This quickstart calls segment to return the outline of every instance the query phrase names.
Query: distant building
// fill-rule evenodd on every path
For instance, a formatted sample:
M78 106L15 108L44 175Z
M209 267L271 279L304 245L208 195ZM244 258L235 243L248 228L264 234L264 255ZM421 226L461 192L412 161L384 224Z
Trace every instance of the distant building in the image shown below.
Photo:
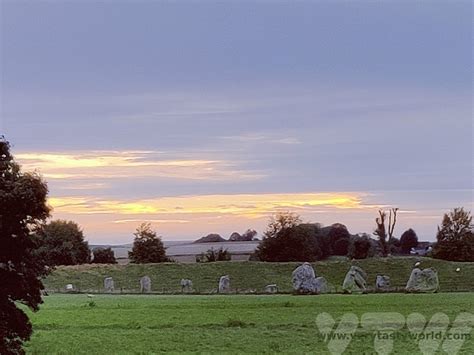
M432 247L433 243L429 242L419 242L417 247L411 248L410 253L412 255L425 256L429 254L432 250Z

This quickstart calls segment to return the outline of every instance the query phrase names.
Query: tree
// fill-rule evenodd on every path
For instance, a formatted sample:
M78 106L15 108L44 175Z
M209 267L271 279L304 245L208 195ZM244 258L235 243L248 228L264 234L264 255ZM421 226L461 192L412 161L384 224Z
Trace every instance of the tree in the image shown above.
M457 261L474 261L474 237L472 219L470 212L466 211L462 208L455 208L454 210L444 215L441 226L438 226L437 241L433 249L433 257L446 260Z
M33 233L49 215L49 209L46 203L46 199L48 191L46 183L35 173L23 173L11 154L9 143L0 136L0 281L0 354L23 354L22 343L30 338L32 331L31 323L23 310L17 307L18 303L24 304L32 310L37 311L41 302L41 291L43 287L41 280L47 273L44 263L34 252L38 245L38 240Z
M315 236L314 229L308 224L303 225L297 225L281 229L276 235L263 237L264 238L257 248L256 253L257 258L262 261L278 262L291 261L307 261L311 262L322 258L322 252L318 244L317 238Z
M196 262L207 262L226 261L230 261L231 259L231 254L227 251L229 250L221 248L217 249L219 250L214 250L213 248L209 249L206 253L202 253L202 254L196 257Z
M328 234L331 246L332 254L335 255L345 256L348 252L348 250L350 235L347 229L347 227L339 223L337 223L332 225Z
M131 252L129 252L129 258L132 263L157 263L170 261L166 254L166 250L161 239L152 228L150 223L144 223L139 226L134 234L135 236L133 247Z
M280 231L286 228L291 228L301 224L302 221L299 215L289 212L280 212L275 215L271 217L268 225L266 230L264 234L264 238L267 237L273 237L277 235Z
M410 228L403 233L400 239L400 241L401 251L406 254L409 254L411 249L417 247L418 245L418 238L415 231L414 230Z
M116 264L117 262L114 253L110 247L106 248L97 248L93 250L93 258L92 263L101 264Z
M373 255L374 252L371 240L366 234L361 236L355 236L351 238L348 250L348 257L355 259L364 259L368 257Z
M384 210L379 210L379 217L376 218L376 223L377 227L375 231L374 230L374 235L378 236L382 251L382 256L386 257L390 251L390 246L392 243L394 228L396 223L396 219L398 208L393 208L389 210L388 231L386 229L385 222L387 214ZM388 235L388 240L386 239Z
M43 258L48 266L65 265L74 265L90 263L91 257L88 242L84 240L84 235L78 224L72 221L60 220L55 220L44 226L38 231L38 235L41 240L41 246L37 252L39 256Z

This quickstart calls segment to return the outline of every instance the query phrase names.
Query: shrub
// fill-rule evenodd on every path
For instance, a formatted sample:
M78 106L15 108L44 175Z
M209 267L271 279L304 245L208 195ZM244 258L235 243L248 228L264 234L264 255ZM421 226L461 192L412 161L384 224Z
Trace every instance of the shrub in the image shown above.
M116 264L117 262L114 253L110 247L106 248L97 248L93 250L93 258L92 263L101 264Z
M231 259L231 254L226 250L228 249L219 248L217 251L212 248L205 253L200 254L202 255L196 256L196 262L207 262L226 261L230 261Z
M344 225L338 223L332 225L328 234L329 239L331 247L331 251L333 255L340 255L344 256L347 255L349 243L350 235L347 229Z
M364 259L368 257L373 255L374 252L371 240L366 234L361 236L355 236L351 238L348 250L348 257L355 259Z
M409 254L411 249L417 247L418 245L418 238L414 230L410 228L403 233L400 239L400 243L401 251L402 253Z
M299 225L283 229L273 236L265 236L256 251L256 256L262 261L271 261L275 262L292 261L315 261L322 258L323 254L319 246L315 231L315 225Z

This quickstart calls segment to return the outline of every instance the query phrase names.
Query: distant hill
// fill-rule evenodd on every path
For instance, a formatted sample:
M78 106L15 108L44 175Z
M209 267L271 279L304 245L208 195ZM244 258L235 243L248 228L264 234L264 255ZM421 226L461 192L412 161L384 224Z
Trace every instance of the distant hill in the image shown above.
M212 243L223 242L227 242L227 240L222 237L218 234L210 234L206 236L198 239L199 240L194 241L194 243Z

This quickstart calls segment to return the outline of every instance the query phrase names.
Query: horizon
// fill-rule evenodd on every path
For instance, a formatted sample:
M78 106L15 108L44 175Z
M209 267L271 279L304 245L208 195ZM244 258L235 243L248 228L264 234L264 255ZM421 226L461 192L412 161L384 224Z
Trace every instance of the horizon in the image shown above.
M13 155L25 171L39 171L48 183L52 218L77 221L90 244L123 244L133 241L133 233L141 222L150 222L164 241L193 240L213 232L226 238L232 233L255 228L261 237L270 216L282 210L299 214L305 222L346 225L351 234L374 232L378 209L400 208L394 235L399 238L404 231L412 227L422 241L433 241L444 214L458 206L473 211L472 32L472 2L440 3L333 3L217 4L67 2L63 3L1 2L1 105L0 132L11 143Z

